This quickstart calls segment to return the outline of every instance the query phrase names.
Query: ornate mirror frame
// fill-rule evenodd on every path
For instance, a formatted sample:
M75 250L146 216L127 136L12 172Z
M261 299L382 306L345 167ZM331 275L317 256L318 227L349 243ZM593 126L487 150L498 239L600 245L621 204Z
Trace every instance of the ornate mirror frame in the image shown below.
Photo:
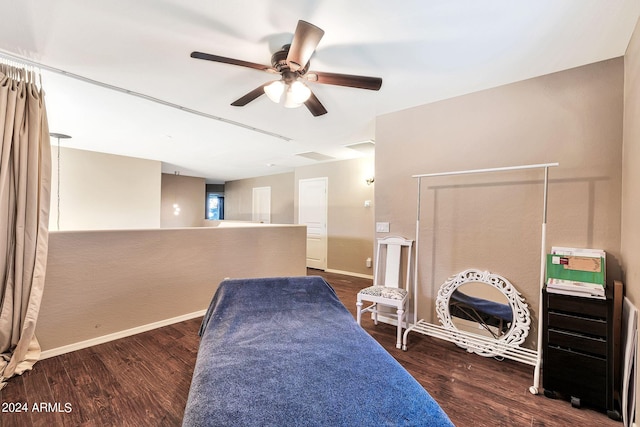
M467 351L487 357L494 357L501 356L509 349L518 346L524 342L529 332L531 321L529 309L527 304L522 296L508 280L499 275L476 269L467 269L449 278L439 289L436 301L436 311L439 321L445 329L454 332L454 342L459 346L467 349ZM497 339L478 336L467 332L459 331L454 324L451 317L449 306L450 298L454 291L464 284L478 282L492 286L501 292L506 298L511 308L513 315L513 319L510 329Z

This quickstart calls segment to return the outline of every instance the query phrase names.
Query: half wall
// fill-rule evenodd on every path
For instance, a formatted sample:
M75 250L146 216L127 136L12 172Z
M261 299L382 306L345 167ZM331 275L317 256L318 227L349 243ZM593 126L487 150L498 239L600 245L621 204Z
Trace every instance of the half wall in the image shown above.
M36 333L43 349L43 357L49 357L201 315L207 307L220 281L227 277L234 278L305 275L306 231L305 226L287 225L254 225L256 226L141 230L54 232L50 234L47 278Z

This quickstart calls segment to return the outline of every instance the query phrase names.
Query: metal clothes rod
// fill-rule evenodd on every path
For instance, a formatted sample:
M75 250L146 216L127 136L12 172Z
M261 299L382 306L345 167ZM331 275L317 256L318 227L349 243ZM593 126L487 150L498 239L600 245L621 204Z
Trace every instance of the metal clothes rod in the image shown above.
M412 175L412 178L417 178L418 182L417 193L417 207L415 248L414 279L414 320L413 325L409 326L404 333L403 344L403 350L406 350L406 345L408 333L412 330L439 338L443 338L441 333L433 333L431 326L436 326L428 324L423 320L418 321L417 314L418 308L417 295L419 248L420 223L421 211L421 186L422 178L471 174L544 168L543 214L542 216L541 239L540 280L539 298L538 333L537 351L531 351L535 356L534 383L528 390L533 394L537 394L539 386L541 366L542 319L540 309L542 306L542 288L544 284L546 241L547 207L548 191L548 171L549 167L559 166L559 163L549 163L503 167L422 174Z
M482 169L468 170L436 173L424 174L412 175L412 178L432 177L441 176L446 176L468 174L484 173L491 172L508 171L528 169L551 167L558 166L560 163L546 163L544 164L540 164L526 165L494 168Z

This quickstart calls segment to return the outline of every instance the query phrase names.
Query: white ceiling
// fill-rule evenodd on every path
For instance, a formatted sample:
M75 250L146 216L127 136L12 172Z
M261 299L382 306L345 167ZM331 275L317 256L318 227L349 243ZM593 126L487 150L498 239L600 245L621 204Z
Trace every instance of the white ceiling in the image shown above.
M162 161L163 172L204 177L211 183L289 171L316 161L295 155L312 150L342 160L363 154L343 146L375 139L375 116L623 55L640 13L640 0L419 0L396 2L377 0L270 0L203 1L199 0L0 0L4 14L0 28L0 53L41 65L51 132L70 134L72 139L60 141L63 146ZM313 117L306 108L286 109L263 96L244 107L231 107L229 103L276 76L251 69L189 58L195 50L269 65L271 54L290 41L299 18L321 27L326 32L311 60L311 70L383 77L380 92L308 83L329 112L325 116ZM111 86L149 97L157 102L104 87Z

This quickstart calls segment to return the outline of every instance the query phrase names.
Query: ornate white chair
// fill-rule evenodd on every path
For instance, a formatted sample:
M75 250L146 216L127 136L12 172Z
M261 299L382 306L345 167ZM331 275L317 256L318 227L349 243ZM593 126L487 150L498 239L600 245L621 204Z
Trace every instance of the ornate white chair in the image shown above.
M397 318L397 348L401 348L401 339L403 322L406 321L406 312L405 308L408 298L410 279L411 250L413 241L398 237L387 237L378 240L373 286L360 290L357 295L357 323L361 324L362 313L369 312L373 314L374 324L378 324L378 305L388 306L396 308L396 314L390 311L383 314ZM404 258L406 262L405 284L404 288L400 287L402 270L401 266ZM362 309L363 301L372 302L370 306ZM407 247L406 256L402 256L402 247ZM384 265L384 276L381 278L381 269ZM380 262L384 251L385 263Z

